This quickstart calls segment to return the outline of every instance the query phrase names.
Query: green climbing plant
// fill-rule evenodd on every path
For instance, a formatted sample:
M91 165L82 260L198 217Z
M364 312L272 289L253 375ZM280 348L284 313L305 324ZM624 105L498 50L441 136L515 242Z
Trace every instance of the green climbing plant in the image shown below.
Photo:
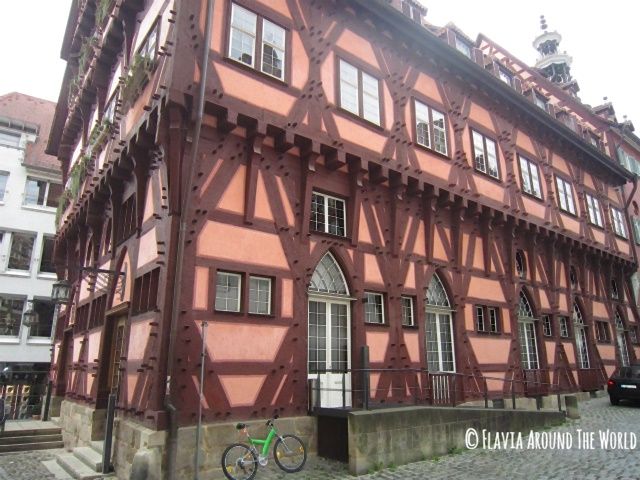
M134 102L148 81L150 72L152 71L154 64L153 59L139 54L136 54L129 68L127 75L125 76L121 90L121 97L123 108L129 108Z

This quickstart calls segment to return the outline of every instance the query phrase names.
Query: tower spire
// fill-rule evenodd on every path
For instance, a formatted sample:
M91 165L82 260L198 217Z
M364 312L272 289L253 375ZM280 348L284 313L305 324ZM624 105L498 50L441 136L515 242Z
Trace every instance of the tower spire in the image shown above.
M576 96L579 89L578 82L571 77L570 68L572 61L572 57L565 52L559 52L558 47L562 39L561 35L556 31L549 32L547 22L543 14L540 17L540 26L542 33L535 38L533 42L533 46L539 53L539 57L534 67L544 76L552 82L557 84L574 96Z

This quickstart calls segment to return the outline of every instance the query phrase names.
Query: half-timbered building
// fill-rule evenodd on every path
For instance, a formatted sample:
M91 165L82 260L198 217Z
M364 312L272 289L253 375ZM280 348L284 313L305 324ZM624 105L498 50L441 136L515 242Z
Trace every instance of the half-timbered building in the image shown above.
M52 370L68 447L101 438L108 395L117 391L116 470L124 476L134 448L148 448L167 456L166 469L188 475L193 444L183 441L201 420L208 429L237 418L289 417L311 438L315 429L309 406L359 408L363 403L470 402L484 397L532 396L601 388L618 364L638 358L637 314L631 277L637 266L627 212L632 174L616 161L622 127L579 101L567 59L557 52L558 34L544 30L536 42L542 61L530 68L484 35L473 41L452 25L441 28L426 23L420 3L396 0L189 0L82 0L73 3L62 47L67 67L48 148L62 163L67 185L60 209L56 254L59 276L72 282L72 298L60 311ZM204 468L219 464L213 455ZM215 445L215 432L204 445Z

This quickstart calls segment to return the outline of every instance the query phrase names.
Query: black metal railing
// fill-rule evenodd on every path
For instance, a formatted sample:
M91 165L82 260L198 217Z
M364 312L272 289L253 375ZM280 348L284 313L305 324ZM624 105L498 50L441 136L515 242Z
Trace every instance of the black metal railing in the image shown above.
M414 368L395 369L391 368L351 368L347 369L328 369L316 371L310 374L309 383L309 412L322 408L341 409L370 409L388 406L417 405L449 406L453 407L466 402L484 402L484 407L488 408L492 404L502 405L508 400L515 410L517 397L531 397L538 398L549 395L557 395L557 407L561 410L561 394L573 392L571 388L563 388L557 383L548 382L550 373L547 369L531 370L521 370L512 378L505 378L453 372L430 372L426 369ZM541 402L537 401L537 408L541 409ZM599 381L593 385L603 386ZM595 378L596 373L590 374Z

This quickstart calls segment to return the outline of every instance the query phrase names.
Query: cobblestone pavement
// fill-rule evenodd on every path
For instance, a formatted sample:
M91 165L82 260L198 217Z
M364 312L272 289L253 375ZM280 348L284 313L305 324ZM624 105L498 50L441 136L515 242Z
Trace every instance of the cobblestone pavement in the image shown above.
M600 445L599 432L634 432L640 443L640 405L610 406L607 396L580 404L581 420L567 421L566 425L548 430L544 433L556 432L572 436L573 444L571 449L527 450L527 437L523 438L523 449L489 450L477 449L435 459L382 470L359 478L365 480L470 479L474 480L525 479L636 480L640 479L640 444L633 450L605 448ZM44 467L41 462L52 458L61 450L50 450L0 456L0 480L49 480L55 478ZM297 474L285 474L277 469L272 460L266 468L260 468L256 480L326 480L354 479L348 474L345 464L312 457L303 471ZM578 429L584 432L595 432L592 450L578 449Z
M4 454L0 456L0 480L51 480L56 477L48 471L41 462L54 459L56 454L65 451L62 449L53 449L51 450L43 450L10 454Z

